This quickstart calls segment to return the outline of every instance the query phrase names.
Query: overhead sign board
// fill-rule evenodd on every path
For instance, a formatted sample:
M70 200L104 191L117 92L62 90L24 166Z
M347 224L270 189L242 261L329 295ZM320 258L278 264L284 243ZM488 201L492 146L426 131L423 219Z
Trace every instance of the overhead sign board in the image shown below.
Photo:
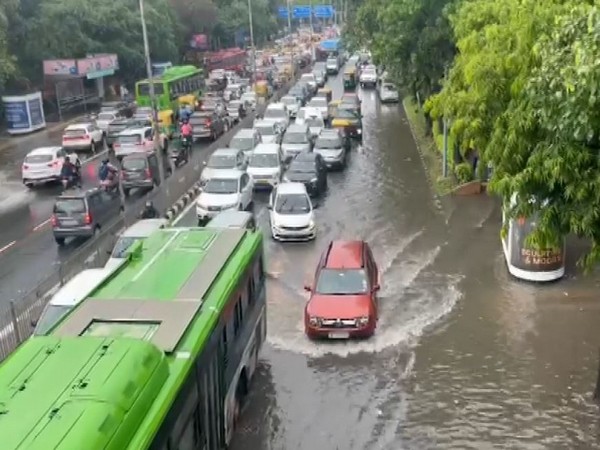
M311 14L311 7L309 6L294 6L293 9L293 16L291 16L295 19L306 19L310 18Z
M282 6L278 8L278 17L281 18L287 19L288 17L288 11L287 7L283 6Z
M332 5L317 5L314 7L314 11L313 13L315 18L319 18L326 19L333 18L335 14L335 11Z

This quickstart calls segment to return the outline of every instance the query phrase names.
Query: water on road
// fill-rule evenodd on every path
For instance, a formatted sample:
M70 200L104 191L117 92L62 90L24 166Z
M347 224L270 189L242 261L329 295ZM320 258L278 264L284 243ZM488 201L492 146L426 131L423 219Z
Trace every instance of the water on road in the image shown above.
M353 151L347 170L329 175L329 190L317 212L318 238L314 243L280 244L267 239L268 285L268 341L263 351L260 367L232 447L236 450L255 450L477 449L502 448L545 449L598 448L598 408L592 401L600 337L600 309L596 300L597 282L593 277L572 276L561 282L545 286L520 283L506 275L499 239L500 216L496 203L488 197L453 199L443 210L432 196L401 105L380 105L374 91L362 91L365 143ZM319 256L329 241L337 238L364 239L370 243L382 273L381 316L375 336L365 341L337 342L311 342L303 334L303 310L307 297L302 285L313 276ZM264 196L258 196L255 207L264 235L270 236ZM180 225L195 225L193 208ZM331 81L337 98L341 95L340 79Z

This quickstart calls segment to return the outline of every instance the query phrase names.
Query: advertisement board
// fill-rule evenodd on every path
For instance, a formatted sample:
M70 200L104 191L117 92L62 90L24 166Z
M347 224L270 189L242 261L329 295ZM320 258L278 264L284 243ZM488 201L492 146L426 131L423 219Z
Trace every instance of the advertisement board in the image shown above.
M210 48L209 45L209 40L207 35L205 34L196 34L192 36L192 37L189 44L191 48L198 50L207 50Z
M45 127L46 125L43 108L42 97L41 91L31 94L19 96L9 96L1 97L5 111L7 131L10 134L25 134Z
M77 59L77 71L79 76L84 76L88 79L93 79L113 75L118 68L118 58L116 54L101 54L97 55L89 55L84 59Z
M66 75L77 76L77 63L75 59L58 59L54 60L44 60L43 65L44 75Z
M511 220L510 235L510 246L511 250L510 259L510 264L519 269L534 272L545 272L554 271L564 267L565 249L564 243L560 248L537 249L527 245L526 241L527 237L532 233L536 225L535 220L531 219L519 218L521 219Z

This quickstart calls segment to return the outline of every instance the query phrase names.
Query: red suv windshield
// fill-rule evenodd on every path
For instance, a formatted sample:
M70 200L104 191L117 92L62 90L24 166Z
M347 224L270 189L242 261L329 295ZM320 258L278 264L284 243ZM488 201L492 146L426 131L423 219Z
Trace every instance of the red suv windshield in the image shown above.
M368 280L367 275L364 269L323 269L320 273L317 282L316 289L316 293L323 295L351 295L366 294L368 291Z

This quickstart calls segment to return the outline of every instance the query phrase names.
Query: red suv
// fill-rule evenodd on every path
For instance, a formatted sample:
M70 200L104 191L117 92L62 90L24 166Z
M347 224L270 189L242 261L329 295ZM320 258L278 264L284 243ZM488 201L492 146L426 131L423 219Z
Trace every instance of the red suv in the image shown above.
M380 290L378 269L369 245L363 241L332 241L321 257L312 285L304 286L306 290L312 294L305 308L305 332L309 338L347 339L353 337L369 337L374 333L378 317L377 291Z

